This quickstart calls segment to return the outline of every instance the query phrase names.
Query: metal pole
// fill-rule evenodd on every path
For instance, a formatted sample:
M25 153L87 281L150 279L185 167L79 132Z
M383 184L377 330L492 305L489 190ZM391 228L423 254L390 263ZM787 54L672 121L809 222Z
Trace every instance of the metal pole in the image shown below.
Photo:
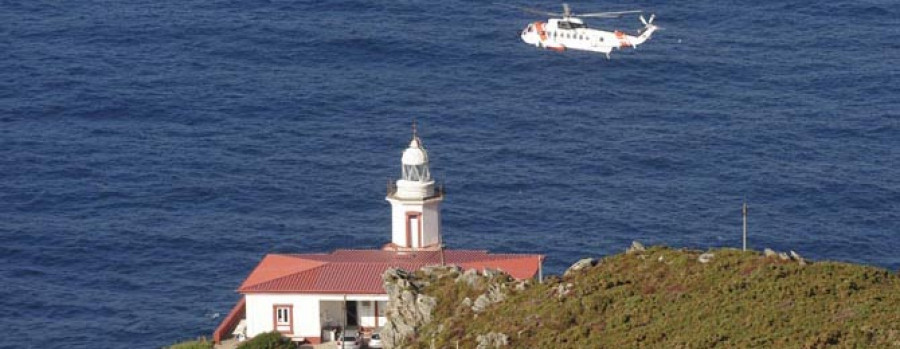
M347 323L347 298L346 294L344 295L343 296L343 322L342 324L340 336L342 344L343 346L343 338L346 331Z
M743 220L743 251L747 251L747 226L748 210L748 206L746 202L746 200L743 204L742 208Z
M542 269L543 257L540 257L539 260L539 266L538 275L539 283L543 283L543 273Z

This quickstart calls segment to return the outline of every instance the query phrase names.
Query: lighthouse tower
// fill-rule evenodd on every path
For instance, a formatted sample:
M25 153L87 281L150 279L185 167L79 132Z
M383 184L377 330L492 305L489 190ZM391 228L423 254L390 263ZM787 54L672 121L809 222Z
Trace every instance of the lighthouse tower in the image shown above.
M441 225L439 205L443 199L443 192L440 188L436 188L430 173L428 155L421 140L418 136L414 127L412 140L402 156L402 171L401 178L389 186L386 200L392 204L392 243L385 248L403 251L428 250L439 250L441 244L440 229Z

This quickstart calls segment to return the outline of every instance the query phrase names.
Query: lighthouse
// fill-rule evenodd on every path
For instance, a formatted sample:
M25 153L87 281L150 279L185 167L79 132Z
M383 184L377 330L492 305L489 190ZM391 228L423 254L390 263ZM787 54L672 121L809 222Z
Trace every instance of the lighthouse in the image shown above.
M237 290L243 296L222 321L213 334L214 341L220 343L232 334L239 339L252 337L269 332L277 332L293 341L315 344L335 340L335 328L357 328L364 334L387 325L388 296L383 285L383 273L393 268L414 271L427 266L452 265L464 270L502 270L517 279L541 278L543 256L536 254L494 254L484 250L468 250L446 249L442 247L440 209L445 192L432 179L427 152L414 127L412 139L402 154L400 179L389 182L386 200L391 203L392 225L392 240L380 249L341 249L328 253L315 252L309 253L267 254Z
M412 140L403 152L401 159L401 177L389 186L386 199L392 206L392 240L390 244L386 245L385 249L401 251L436 250L440 249L441 242L441 235L440 204L444 197L442 188L436 188L430 171L428 154L414 127Z

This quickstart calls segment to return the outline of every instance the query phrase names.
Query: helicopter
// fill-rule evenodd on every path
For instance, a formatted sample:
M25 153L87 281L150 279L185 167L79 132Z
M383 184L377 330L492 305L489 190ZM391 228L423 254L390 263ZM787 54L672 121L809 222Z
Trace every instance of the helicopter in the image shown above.
M627 34L622 31L616 30L611 32L587 27L581 18L618 18L625 14L642 13L641 10L576 14L572 12L568 4L563 3L563 13L550 12L524 7L519 7L524 11L537 14L563 18L551 18L544 22L532 22L521 33L521 39L526 43L542 48L558 51L564 51L568 49L605 53L608 60L613 49L634 48L648 40L659 27L653 24L655 13L646 20L642 14L638 17L645 26L638 30L637 36Z

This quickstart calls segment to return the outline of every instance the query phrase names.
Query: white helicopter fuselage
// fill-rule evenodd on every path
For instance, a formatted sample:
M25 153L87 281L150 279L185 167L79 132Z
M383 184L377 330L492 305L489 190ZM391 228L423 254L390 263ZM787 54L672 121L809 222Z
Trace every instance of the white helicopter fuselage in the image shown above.
M607 31L589 28L585 25L581 19L572 17L557 19L550 19L546 22L538 22L530 23L521 33L521 37L524 42L539 47L560 51L571 49L605 53L608 57L612 50L638 46L650 38L657 27L652 24L646 24L642 33L637 36L629 35L619 31Z

